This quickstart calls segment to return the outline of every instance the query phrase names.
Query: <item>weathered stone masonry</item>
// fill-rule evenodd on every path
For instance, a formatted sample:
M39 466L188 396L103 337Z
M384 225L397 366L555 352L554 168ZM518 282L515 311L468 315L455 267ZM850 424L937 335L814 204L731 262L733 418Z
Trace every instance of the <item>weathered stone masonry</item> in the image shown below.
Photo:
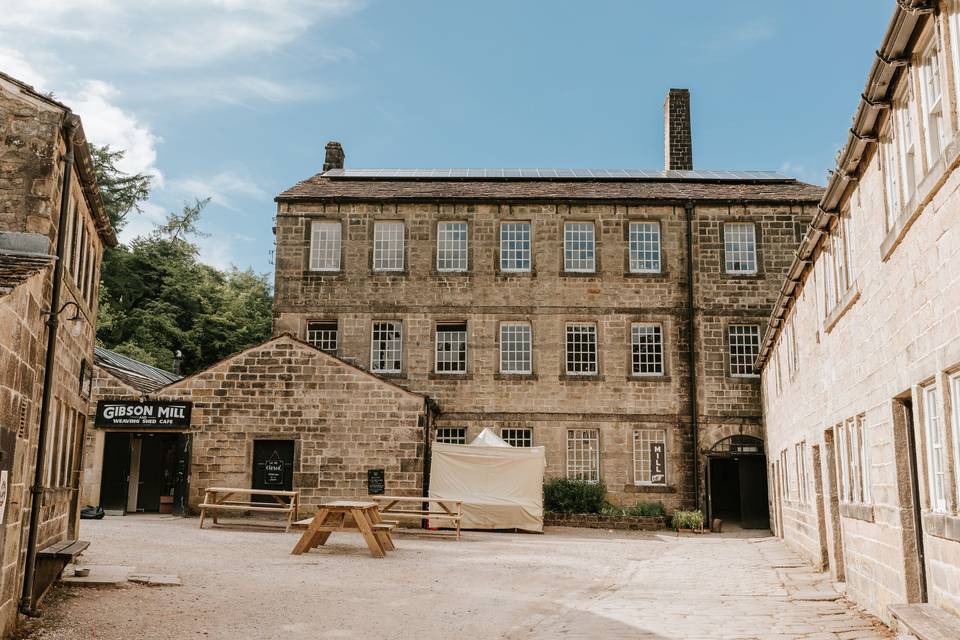
M338 355L367 368L371 366L371 334L373 321L403 321L403 365L400 374L380 374L435 400L441 409L436 428L466 428L468 440L482 429L532 429L534 444L546 446L549 476L566 475L568 429L599 430L600 472L614 502L662 500L671 508L695 503L689 404L689 330L687 296L687 227L684 205L692 204L700 449L708 449L725 436L743 433L761 437L759 380L730 376L727 331L730 324L763 324L821 190L792 180L705 179L686 174L642 180L364 178L339 169L343 150L336 144L332 170L298 184L278 197L276 268L275 331L306 337L309 322L325 320L337 323ZM664 332L665 372L656 378L630 375L630 334L632 322L659 322ZM665 429L667 436L667 484L639 484L634 481L633 431L640 429ZM566 374L564 326L572 322L596 323L598 342L598 373L593 377ZM756 274L740 275L724 273L724 222L753 222L758 245ZM501 322L528 321L532 329L532 373L517 376L499 372ZM653 221L660 224L662 269L657 273L630 273L628 228L630 221ZM444 321L467 324L467 373L453 376L435 371L435 327ZM596 235L596 272L574 273L564 271L564 222L593 222ZM371 267L375 221L403 221L405 258L402 272L378 272ZM527 274L500 270L500 223L530 221L532 268ZM437 270L437 223L444 221L467 222L469 269L454 273ZM310 231L313 221L339 222L342 238L339 269L330 273L310 270Z

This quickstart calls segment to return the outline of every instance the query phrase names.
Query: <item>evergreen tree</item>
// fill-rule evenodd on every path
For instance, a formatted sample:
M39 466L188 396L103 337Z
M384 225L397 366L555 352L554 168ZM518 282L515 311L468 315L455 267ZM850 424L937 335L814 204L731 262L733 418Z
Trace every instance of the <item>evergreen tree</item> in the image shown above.
M107 348L164 369L171 368L174 353L178 350L183 354L182 373L190 373L270 337L272 321L272 295L267 275L235 269L222 271L200 262L194 238L203 235L198 224L208 198L185 205L181 214L171 213L150 235L106 251L104 255L97 332L98 343ZM131 211L139 211L139 204L149 196L150 176L125 174L116 169L115 163L123 154L103 148L92 148L103 200L111 220L122 227Z

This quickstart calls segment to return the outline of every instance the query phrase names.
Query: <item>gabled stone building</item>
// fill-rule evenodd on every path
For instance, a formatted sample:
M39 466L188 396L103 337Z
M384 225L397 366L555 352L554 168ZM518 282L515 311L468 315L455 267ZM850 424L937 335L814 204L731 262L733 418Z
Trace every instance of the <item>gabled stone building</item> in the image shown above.
M545 445L549 475L603 480L614 502L662 501L670 508L705 503L715 492L714 512L767 527L758 378L752 368L762 331L783 277L822 193L820 188L769 172L693 171L688 91L671 89L665 104L665 167L663 171L489 170L394 170L345 168L341 144L328 143L323 171L277 196L275 333L288 332L437 402L441 410L433 437L442 442L466 442L487 426L515 446Z
M897 618L909 627L918 610L903 604L931 603L930 620L947 611L960 615L960 330L960 293L956 275L960 269L960 174L955 170L960 160L960 2L899 2L881 42L835 172L784 281L763 344L760 358L770 475L770 496L777 534L816 565L829 570L851 598L886 620Z
M86 444L83 491L86 500L116 514L143 512L195 512L208 487L299 490L304 514L330 498L367 495L369 470L380 470L388 480L388 494L422 496L432 406L423 395L413 393L286 334L242 351L189 376L157 384L170 375L107 352L101 352L89 414L90 429ZM186 419L177 423L144 425L142 421L108 422L104 406L146 406L178 404L186 408ZM283 464L279 478L266 479L263 464L272 458ZM144 375L133 375L138 367Z
M36 550L77 535L78 512L79 453L86 424L86 408L93 356L100 264L104 246L117 243L101 201L82 126L67 106L0 72L0 493L6 501L0 504L0 546L3 555L0 578L0 637L16 623L18 606L29 611L57 573L55 568L33 573L34 557L28 550L33 539ZM47 368L47 355L54 351L53 367ZM37 477L37 459L43 460L42 473ZM31 490L35 486L38 497L34 504Z

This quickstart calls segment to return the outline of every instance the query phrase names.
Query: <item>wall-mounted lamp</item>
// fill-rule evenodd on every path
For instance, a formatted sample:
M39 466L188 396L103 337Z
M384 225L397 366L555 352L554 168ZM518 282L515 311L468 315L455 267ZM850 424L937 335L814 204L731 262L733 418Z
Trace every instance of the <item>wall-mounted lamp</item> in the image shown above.
M78 337L82 331L85 318L81 314L79 306L75 301L67 301L57 312L45 311L43 315L51 317L46 321L49 326L54 317L59 317L66 310L71 307L74 309L72 315L64 320L67 324L70 335L74 337Z

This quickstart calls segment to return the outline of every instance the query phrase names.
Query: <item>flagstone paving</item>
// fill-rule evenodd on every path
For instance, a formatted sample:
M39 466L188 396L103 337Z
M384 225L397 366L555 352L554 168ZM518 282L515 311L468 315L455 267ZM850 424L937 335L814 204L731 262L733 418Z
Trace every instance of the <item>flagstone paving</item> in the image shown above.
M718 535L613 532L577 529L549 529L544 536L467 532L461 542L396 535L397 550L384 559L371 558L361 538L334 534L326 547L298 557L289 555L297 534L230 529L198 530L197 520L157 516L133 516L82 523L82 537L93 542L85 555L87 564L130 565L137 574L177 574L183 585L172 587L133 585L112 589L63 588L49 600L43 623L26 635L33 640L112 640L178 638L290 640L334 638L435 639L459 638L554 639L743 639L870 640L894 637L879 622L856 609L833 589L826 575L812 571L777 539L748 532Z

